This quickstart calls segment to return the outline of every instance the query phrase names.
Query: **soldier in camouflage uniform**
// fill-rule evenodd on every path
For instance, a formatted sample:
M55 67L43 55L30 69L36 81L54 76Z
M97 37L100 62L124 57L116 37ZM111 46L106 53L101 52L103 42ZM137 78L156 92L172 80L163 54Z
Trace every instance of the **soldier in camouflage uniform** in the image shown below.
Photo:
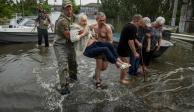
M45 45L45 47L49 47L48 36L48 28L49 24L51 26L53 26L51 25L51 21L49 17L47 12L45 10L41 9L40 11L39 9L39 13L38 16L36 20L35 26L37 26L38 36L38 45L41 46L42 42L42 37L44 37ZM52 29L52 27L51 27L51 31Z
M70 26L73 22L72 5L70 1L67 0L63 2L62 9L62 13L55 24L56 24L55 30L56 34L54 42L54 48L58 63L59 70L59 74L61 89L61 94L67 94L70 92L69 89L69 80L77 80L77 69L76 56L73 44L70 40Z

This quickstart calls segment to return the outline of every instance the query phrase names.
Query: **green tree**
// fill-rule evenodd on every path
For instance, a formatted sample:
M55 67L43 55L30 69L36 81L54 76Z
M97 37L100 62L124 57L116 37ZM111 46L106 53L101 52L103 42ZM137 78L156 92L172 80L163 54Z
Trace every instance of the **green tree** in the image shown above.
M117 0L101 0L102 5L101 10L103 10L106 14L107 16L113 18L115 17L120 13L118 12L120 4L119 2L121 1Z
M73 8L73 12L76 14L78 14L80 9L80 6L77 6L75 2L75 0L70 0L72 3Z
M123 19L127 19L131 18L134 14L138 13L144 15L142 16L147 16L153 19L154 19L158 16L163 16L168 20L166 21L170 20L172 13L172 11L171 11L173 8L172 4L174 0L101 0L101 4L102 4L101 10L105 12L107 16L113 18L118 17Z
M14 13L14 9L13 6L14 4L12 0L0 0L0 18L6 17L10 18L13 13Z

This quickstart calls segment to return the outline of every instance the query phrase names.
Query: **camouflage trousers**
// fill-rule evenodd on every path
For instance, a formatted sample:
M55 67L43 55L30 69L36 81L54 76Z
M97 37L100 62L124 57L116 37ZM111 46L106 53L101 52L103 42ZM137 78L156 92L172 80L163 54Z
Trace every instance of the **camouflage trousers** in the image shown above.
M58 67L59 71L58 72L60 80L60 82L61 86L66 85L68 84L70 79L78 80L77 79L77 69L76 54L74 48L73 43L69 42L64 43L66 44L56 43L54 43L54 49L55 53L58 63Z

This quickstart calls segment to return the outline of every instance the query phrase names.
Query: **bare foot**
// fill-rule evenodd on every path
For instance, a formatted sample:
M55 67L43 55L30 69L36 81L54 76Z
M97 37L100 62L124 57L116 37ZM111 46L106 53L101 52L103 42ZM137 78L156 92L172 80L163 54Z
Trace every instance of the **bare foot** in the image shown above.
M124 79L119 81L121 82L120 83L124 85L128 85L129 83L129 81Z

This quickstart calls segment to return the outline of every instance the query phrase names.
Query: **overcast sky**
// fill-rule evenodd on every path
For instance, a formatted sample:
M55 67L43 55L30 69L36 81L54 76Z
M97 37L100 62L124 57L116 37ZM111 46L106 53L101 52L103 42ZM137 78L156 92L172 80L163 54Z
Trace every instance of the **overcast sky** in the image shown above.
M48 0L49 4L54 4L58 5L62 4L62 0ZM84 5L90 3L96 3L98 1L96 0L81 0L82 5ZM79 5L80 4L80 0L75 0L76 4ZM55 1L57 2L54 2Z

